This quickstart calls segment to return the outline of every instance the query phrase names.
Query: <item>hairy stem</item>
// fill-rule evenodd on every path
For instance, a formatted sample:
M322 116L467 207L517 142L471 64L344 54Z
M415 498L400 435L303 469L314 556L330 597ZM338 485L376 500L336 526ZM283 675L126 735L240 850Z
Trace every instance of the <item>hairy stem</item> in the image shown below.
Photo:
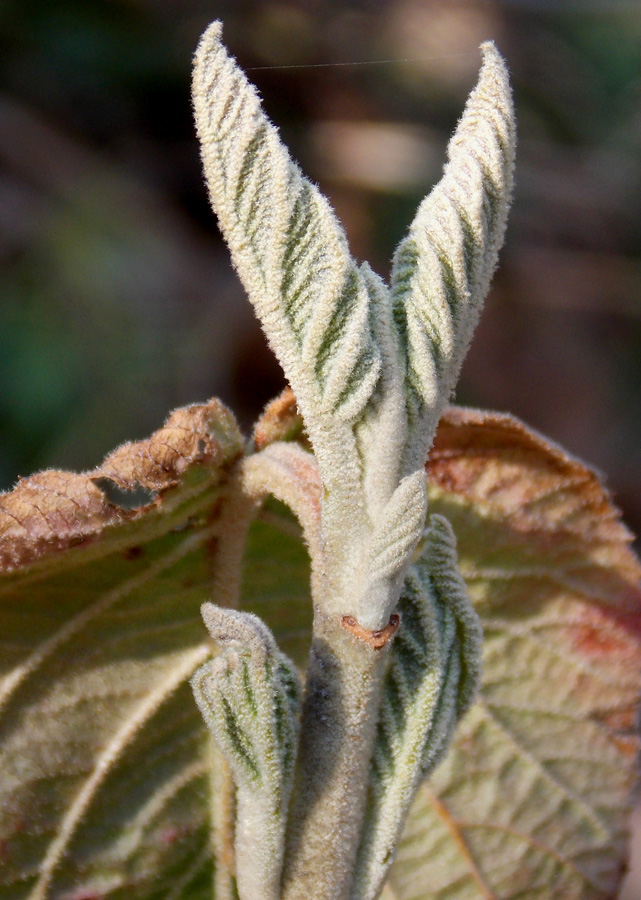
M314 635L309 661L296 779L286 845L282 900L331 900L349 896L350 888L366 805L369 770L386 648L376 649L343 628L339 620L325 616L317 607L315 612Z

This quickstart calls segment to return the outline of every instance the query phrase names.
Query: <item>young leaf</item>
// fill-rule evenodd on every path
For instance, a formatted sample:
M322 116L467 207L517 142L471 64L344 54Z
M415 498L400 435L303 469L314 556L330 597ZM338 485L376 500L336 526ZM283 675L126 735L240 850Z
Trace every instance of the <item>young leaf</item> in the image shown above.
M325 197L302 174L262 110L258 94L221 43L222 24L214 22L203 35L195 57L193 89L195 117L211 201L240 276L287 377L293 387L313 443L317 444L319 423L334 419L339 439L345 441L350 432L339 425L357 418L374 390L380 372L380 354L371 332L369 298L365 280L349 253L345 236ZM323 441L317 449L324 464Z
M468 709L479 685L482 632L458 569L454 536L447 520L440 516L432 516L423 552L408 574L398 607L401 623L393 642L385 678L373 760L370 803L351 895L354 900L371 900L378 896L394 856L394 852L411 803L420 784L429 775L448 749L458 720Z
M422 205L395 258L391 289L364 264L358 267L348 252L346 239L325 197L301 174L263 111L257 93L221 43L221 24L216 22L206 30L196 54L193 84L194 109L210 197L241 278L297 398L316 457L324 489L321 523L326 596L318 599L327 614L352 617L367 631L386 627L421 528L412 526L424 515L424 487L417 484L441 409L450 395L495 265L510 200L514 144L514 123L507 72L493 44L483 45L484 65L449 149L449 162L442 179ZM415 497L417 514L402 524L393 514L408 491Z
M406 457L407 471L424 462L442 411L453 390L493 274L504 235L512 188L515 144L515 125L509 81L505 64L492 42L482 45L483 65L477 85L470 95L462 117L448 147L448 162L442 178L421 204L405 239L400 243L395 254L391 282L394 313L407 358L406 399L410 424L410 437Z
M379 385L381 374L381 351L372 329L393 328L391 314L374 322L372 304L373 275L362 271L350 256L345 236L325 197L302 174L279 139L278 132L265 116L256 91L221 43L221 23L213 23L203 35L195 57L193 85L194 110L210 198L240 276L274 350L295 393L316 456L325 489L323 518L327 552L328 593L341 607L341 613L356 613L361 594L351 597L347 586L364 554L371 528L372 511L362 484L365 474L354 428ZM398 482L399 455L386 460L387 471L377 486L385 503ZM400 395L394 408L404 414ZM351 527L346 540L344 527L347 520Z
M363 627L371 630L377 627L381 617L386 622L394 611L411 555L423 531L427 509L425 479L422 471L417 471L403 479L382 511L371 539L368 564L362 568L367 572L361 589L364 599L358 620Z
M236 858L238 888L243 900L279 900L286 820L296 755L301 691L297 672L290 660L280 652L270 631L257 616L234 610L225 610L206 602L202 608L203 618L213 639L226 648L222 655L200 667L191 680L196 701L210 730L233 771L237 787Z
M269 403L255 425L253 437L254 449L258 451L262 450L270 444L276 442L304 442L304 426L302 417L299 411L295 396L290 387L286 387L276 398Z

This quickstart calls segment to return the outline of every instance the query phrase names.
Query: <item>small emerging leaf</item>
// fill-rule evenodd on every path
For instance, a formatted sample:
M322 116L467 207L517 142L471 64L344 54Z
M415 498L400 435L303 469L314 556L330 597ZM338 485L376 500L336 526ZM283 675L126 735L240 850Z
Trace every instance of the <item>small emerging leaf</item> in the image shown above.
M367 629L379 628L380 619L387 620L396 606L396 599L412 553L424 529L425 519L427 510L425 480L423 473L419 470L403 479L382 511L372 538L369 550L369 563L365 568L367 575L363 590L364 597L359 618L360 625Z
M454 537L447 521L440 516L432 516L425 546L417 563L410 568L398 607L401 618L400 629L393 641L385 679L373 761L373 776L367 821L360 850L352 895L353 900L372 900L378 895L394 857L395 848L411 803L420 783L429 775L448 749L457 723L472 702L480 681L481 629L458 570Z
M293 391L288 386L281 394L269 403L255 425L254 430L254 446L257 451L263 450L269 444L275 442L296 440L300 442L304 439L304 426Z
M203 605L202 614L211 636L226 648L220 656L202 666L192 678L192 688L202 715L232 769L237 786L236 855L238 885L243 900L279 900L287 809L291 791L296 754L300 708L300 686L295 666L278 648L270 631L257 616L233 610L224 610L209 603Z

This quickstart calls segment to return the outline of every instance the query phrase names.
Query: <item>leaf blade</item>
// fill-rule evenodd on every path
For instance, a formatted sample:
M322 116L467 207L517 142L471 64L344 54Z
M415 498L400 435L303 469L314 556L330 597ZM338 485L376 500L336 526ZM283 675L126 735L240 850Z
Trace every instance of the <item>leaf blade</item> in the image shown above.
M506 65L490 41L482 45L483 63L477 84L468 99L459 124L448 145L448 160L441 179L421 204L406 236L399 244L394 257L390 286L395 318L407 360L406 402L412 437L406 465L422 465L444 407L452 393L494 271L503 240L512 190L515 146L515 119Z
M277 132L262 110L257 92L221 43L222 26L216 21L204 33L195 56L193 97L197 128L212 203L239 274L274 349L295 392L313 441L320 416L346 423L358 417L374 389L380 373L380 355L370 329L368 294L364 279L348 251L345 235L325 197L306 179L281 142Z
M638 589L640 566L628 547L630 536L593 472L510 417L451 408L443 418L428 465L430 509L448 517L457 535L461 567L485 631L483 699L463 719L449 754L416 799L391 875L392 887L403 900L529 896L535 900L561 896L585 900L603 900L615 895L626 861L630 791L636 779L634 717L638 702L641 649L641 597Z
M604 900L617 882L626 853L626 813L637 742L631 731L639 680L639 567L628 548L629 536L595 475L510 418L451 409L442 420L430 463L430 512L442 513L454 524L462 569L486 631L484 701L463 718L451 753L418 792L387 890L401 900L505 898L526 890L536 900L549 900L550 886L573 900ZM0 748L5 754L3 772L46 774L45 763L64 751L65 767L45 791L46 779L29 783L0 807L0 898L22 900L32 893L38 861L44 857L56 827L56 809L67 808L96 756L122 725L127 702L132 709L203 641L198 606L211 592L211 550L206 529L226 481L212 484L211 470L194 460L152 508L126 513L110 529L107 556L98 536L60 554L55 550L76 540L62 522L42 558L5 572L0 579L0 661L6 678L29 650L86 608L87 598L118 590L121 598L68 637L64 655L57 649L43 670L16 686L18 704L0 714ZM209 745L185 681L136 735L132 750L138 765L127 771L117 764L84 820L52 885L52 896L150 899L177 895L183 876L193 898L211 897ZM310 631L309 568L298 525L279 504L268 504L249 530L242 604L267 622L287 654L303 661ZM561 806L556 833L514 787L526 783L506 777L523 763L519 740L529 753L526 775L538 787L543 811L568 800L557 785L565 785L589 807ZM558 751L567 727L587 752L568 761ZM494 785L484 816L473 815L490 777ZM514 688L527 695L529 710L511 710ZM82 680L88 696L84 709L69 703ZM28 546L43 551L43 533L34 528ZM555 688L542 697L541 673ZM520 812L507 822L504 811L521 803ZM480 553L478 536L482 529L486 549ZM203 435L194 428L193 447ZM502 674L510 660L509 680Z
M43 897L149 898L180 896L183 889L195 898L211 898L213 825L212 809L225 812L212 793L210 743L186 679L212 651L197 610L205 598L219 599L213 579L220 540L232 532L223 509L238 488L233 475L245 444L229 413L215 401L177 412L150 440L121 448L98 469L84 475L61 474L63 491L45 490L56 484L57 472L25 480L18 491L0 498L0 526L10 522L3 541L5 567L0 573L0 783L0 898L14 900ZM309 632L308 561L299 540L283 528L292 524L279 513L250 527L244 591L248 604L269 622L282 644L300 660L305 654ZM147 479L159 493L154 502L134 510L114 507L95 485L95 479L108 477L125 488ZM262 574L274 563L291 588L267 583ZM285 621L281 610L295 599L297 607ZM15 528L18 508L25 519L25 528Z

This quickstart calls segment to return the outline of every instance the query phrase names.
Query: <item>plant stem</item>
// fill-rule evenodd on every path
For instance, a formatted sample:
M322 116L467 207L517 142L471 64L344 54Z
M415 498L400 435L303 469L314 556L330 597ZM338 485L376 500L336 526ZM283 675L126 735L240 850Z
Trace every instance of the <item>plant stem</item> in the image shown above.
M387 647L377 650L347 632L336 618L329 617L316 607L313 639L308 670L297 771L286 845L282 900L335 900L348 897L365 813L370 765L382 676Z

